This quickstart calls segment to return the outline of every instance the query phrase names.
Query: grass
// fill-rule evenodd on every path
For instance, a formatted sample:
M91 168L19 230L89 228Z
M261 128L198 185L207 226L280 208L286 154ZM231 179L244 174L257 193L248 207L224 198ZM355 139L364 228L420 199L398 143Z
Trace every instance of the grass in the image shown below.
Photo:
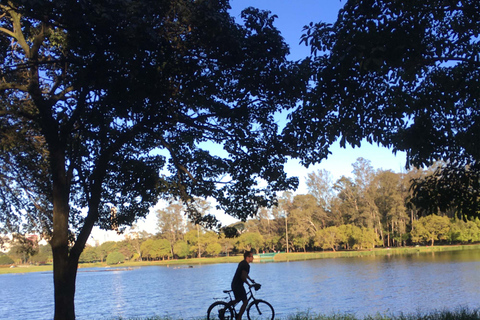
M424 314L402 314L397 316L389 315L383 315L379 314L371 316L360 317L349 314L330 314L332 315L317 314L309 312L300 312L286 317L274 318L277 320L480 320L480 310L472 310L464 308L451 311L446 310L440 311L436 311ZM115 318L111 320L183 320L174 318L155 316L157 317L137 318ZM198 318L195 320L207 320L204 318Z
M464 250L469 250L480 249L480 244L474 245L437 246L428 246L393 248L380 248L371 250L359 251L339 251L335 252L329 251L323 252L291 253L279 253L274 256L274 262L281 262L328 258L353 257L390 255L413 254L419 253ZM207 264L232 263L238 263L242 258L241 254L236 256L205 258L201 258L155 261L129 261L118 265L110 266L110 267L130 267L153 266L176 266L181 265L185 266ZM32 266L19 266L14 268L4 267L0 267L0 274L36 272L50 272L54 269L51 264L50 265ZM109 266L105 263L84 263L79 265L79 269L97 267L104 268Z
M79 264L79 270L86 268L94 268L96 267L101 268L110 267L114 268L129 267L154 266L176 266L181 265L185 266L207 264L232 263L238 263L241 259L241 255L237 256L220 257L208 258L177 259L157 261L129 261L121 264L109 266L105 263L83 263ZM50 272L54 270L52 264L47 264L38 266L32 265L21 265L11 268L8 266L0 267L0 274L22 273L35 272Z
M435 247L427 246L391 248L378 248L370 250L358 251L335 251L337 252L329 251L324 252L290 253L280 253L274 256L274 261L277 262L294 261L315 259L330 258L351 257L374 256L394 255L411 254L433 252L441 252L463 250L476 250L480 249L480 244L474 245L466 245L444 246L433 246Z
M433 312L424 314L416 313L418 314L402 314L398 316L377 314L377 315L361 317L349 314L339 314L325 315L306 312L304 313L300 313L284 318L284 320L480 320L480 310L473 310L462 308L457 310L451 311L446 310Z

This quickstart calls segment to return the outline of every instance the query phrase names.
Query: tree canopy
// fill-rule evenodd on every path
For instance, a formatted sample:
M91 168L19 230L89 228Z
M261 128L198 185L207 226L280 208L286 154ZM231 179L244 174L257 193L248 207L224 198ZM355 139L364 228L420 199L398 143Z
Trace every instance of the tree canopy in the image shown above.
M440 167L437 177L440 181L419 181L419 185L414 187L415 194L426 207L434 207L438 199L458 209L461 202L462 213L468 216L478 216L478 201L468 205L462 198L474 199L479 198L477 192L473 191L480 180L480 148L479 143L480 121L480 23L480 3L474 0L456 1L431 0L425 1L351 0L346 2L334 24L312 23L305 27L302 41L311 48L311 55L307 60L310 65L312 85L304 102L291 116L291 122L284 131L294 151L307 165L328 157L330 145L339 139L342 147L348 144L357 148L365 138L368 143L375 143L391 148L394 152L403 151L407 154L407 166L429 166L439 159L446 162L445 170ZM441 194L432 198L424 197L425 193ZM454 188L462 180L462 189Z
M298 152L309 164L328 155L328 147L339 138L342 146L347 145L358 146L365 137L369 143L378 143L397 151L406 151L408 165L420 166L442 160L464 164L475 163L480 157L478 138L480 114L479 102L480 96L480 44L478 37L480 30L480 3L474 0L460 1L431 0L418 2L375 0L352 0L346 2L334 24L312 23L306 27L302 41L311 47L310 63L314 85L305 101L292 116L292 121L286 132L295 144L300 145Z
M161 196L173 196L188 201L193 196L216 198L220 208L232 215L243 219L254 214L258 207L274 203L274 192L295 187L298 180L286 176L282 168L287 156L273 116L277 112L294 106L296 96L303 91L303 77L298 66L285 60L289 49L274 26L274 16L249 7L242 13L243 25L237 23L228 15L229 1L216 0L120 1L101 1L93 3L81 1L1 1L0 36L2 48L0 55L0 147L0 187L1 227L18 231L22 223L30 230L35 230L50 238L54 257L55 319L73 319L76 269L79 257L94 225L109 228L130 224L146 214ZM193 207L188 211L191 219L211 225L215 223L211 216L200 217Z

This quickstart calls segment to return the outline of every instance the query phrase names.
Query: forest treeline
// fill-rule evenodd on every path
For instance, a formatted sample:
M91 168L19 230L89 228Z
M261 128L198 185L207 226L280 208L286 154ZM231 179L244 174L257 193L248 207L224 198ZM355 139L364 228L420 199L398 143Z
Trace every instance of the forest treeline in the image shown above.
M177 258L207 257L233 254L248 250L259 252L297 251L340 250L363 250L378 247L397 247L413 245L458 244L480 242L480 219L463 219L453 207L443 211L438 209L431 212L417 208L412 193L412 181L420 181L434 172L435 167L422 170L416 169L403 173L396 173L389 170L374 169L369 160L359 158L353 165L353 177L342 177L334 182L330 172L323 170L313 171L306 176L307 194L282 193L277 206L270 208L261 208L256 216L244 222L235 223L219 231L207 230L188 221L185 216L185 208L180 202L172 201L156 212L158 233L154 235L133 229L125 235L125 240L118 242L109 241L95 246L87 246L81 256L80 262L105 262L112 264L130 260L159 260ZM6 255L0 258L7 261L41 263L51 259L51 255L47 249L18 236L16 243ZM204 215L212 210L209 202L203 199L196 199L196 207Z

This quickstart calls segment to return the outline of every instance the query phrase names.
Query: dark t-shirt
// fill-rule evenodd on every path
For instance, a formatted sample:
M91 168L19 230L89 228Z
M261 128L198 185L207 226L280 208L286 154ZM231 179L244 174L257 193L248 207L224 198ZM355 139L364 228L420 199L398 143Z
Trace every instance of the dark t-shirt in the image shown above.
M250 267L249 263L245 260L242 260L238 265L237 269L233 278L231 286L233 287L231 288L238 287L243 287L242 272L244 269L246 272L248 276L250 268Z

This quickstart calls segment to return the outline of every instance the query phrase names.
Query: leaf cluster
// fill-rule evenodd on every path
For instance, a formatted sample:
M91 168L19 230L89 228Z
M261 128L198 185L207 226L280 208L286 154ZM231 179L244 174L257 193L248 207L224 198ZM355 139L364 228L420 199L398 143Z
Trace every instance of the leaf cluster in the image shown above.
M479 101L480 44L478 40L480 29L478 22L480 9L478 1L450 1L432 0L419 2L352 0L347 1L334 24L313 23L306 27L302 41L311 48L312 54L307 60L312 70L311 78L314 84L304 103L292 116L292 120L285 130L291 144L299 146L298 153L306 164L317 162L328 156L328 147L339 139L341 146L360 146L362 139L407 153L407 166L431 165L435 160L456 161L464 165L477 161L480 157L478 145Z

